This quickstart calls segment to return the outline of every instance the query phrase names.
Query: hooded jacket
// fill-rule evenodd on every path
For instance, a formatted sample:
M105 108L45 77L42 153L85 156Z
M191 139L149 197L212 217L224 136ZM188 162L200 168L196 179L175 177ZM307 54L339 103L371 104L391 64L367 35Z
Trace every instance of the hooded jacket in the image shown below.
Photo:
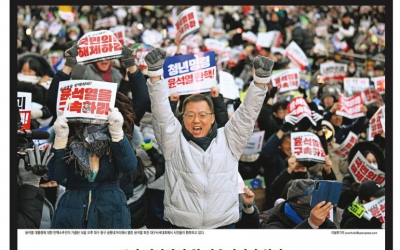
M164 218L176 226L187 228L216 228L236 223L239 219L239 205L237 193L238 169L238 162L243 150L252 134L255 121L261 109L267 90L257 87L252 83L249 88L247 96L252 98L245 98L244 102L236 111L224 127L217 130L217 135L211 141L210 145L204 150L198 145L192 141L188 141L183 134L182 125L171 111L168 99L168 85L166 80L160 80L153 83L147 82L150 95L154 130L156 139L165 159L166 169L165 175Z

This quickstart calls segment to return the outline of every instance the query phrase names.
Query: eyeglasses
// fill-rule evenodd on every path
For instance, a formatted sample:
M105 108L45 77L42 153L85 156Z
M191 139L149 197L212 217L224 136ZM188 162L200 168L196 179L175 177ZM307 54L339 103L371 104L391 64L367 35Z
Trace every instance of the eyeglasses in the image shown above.
M200 120L204 120L208 115L212 115L214 113L201 112L200 113L196 115L197 114L191 113L186 114L182 115L185 116L188 120L192 120L197 116L198 116Z

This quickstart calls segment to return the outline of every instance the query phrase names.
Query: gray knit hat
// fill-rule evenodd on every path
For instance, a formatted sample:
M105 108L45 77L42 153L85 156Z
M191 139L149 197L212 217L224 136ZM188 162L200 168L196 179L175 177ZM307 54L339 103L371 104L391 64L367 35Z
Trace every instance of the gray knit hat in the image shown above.
M297 179L293 181L291 185L288 189L287 196L287 200L290 200L296 198L302 202L306 204L310 204L312 196L312 193L315 181L311 179Z

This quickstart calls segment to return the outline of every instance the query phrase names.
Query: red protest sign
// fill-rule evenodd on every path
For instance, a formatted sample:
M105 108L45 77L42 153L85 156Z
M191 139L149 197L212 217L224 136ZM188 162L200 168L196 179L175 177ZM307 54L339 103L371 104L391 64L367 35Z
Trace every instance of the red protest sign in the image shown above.
M334 154L335 154L341 158L344 159L346 159L350 151L354 146L354 145L358 143L358 136L354 133L351 130L348 135L341 145L329 151Z
M348 167L349 171L352 175L354 178L356 182L361 183L364 181L369 180L373 180L377 182L382 185L386 184L385 183L385 173L376 168L372 167L362 154L358 151L353 158L351 162Z
M332 62L327 62L325 63L321 63L320 66L320 71L324 81L332 80L343 81L343 80L347 75L347 64Z
M316 124L312 117L311 111L308 105L304 99L305 98L300 97L296 97L291 100L287 106L288 113L295 114L297 119L296 123L305 117L309 119L314 126L316 125Z
M299 69L294 68L296 69L292 69L284 70L284 71L277 74L273 74L271 78L272 84L273 86L277 87L278 91L282 93L283 92L291 91L292 90L296 90L299 88L300 80L300 74Z
M376 134L380 134L384 132L385 130L384 119L385 121L385 114L384 112L385 106L383 106L378 109L378 110L371 118L369 122L368 136L368 140L372 142Z
M351 89L352 93L357 93L369 88L369 78L361 78L345 77L344 80L344 89Z
M367 89L362 92L362 97L364 104L364 105L368 105L377 102L381 104L384 104L383 100L381 96L377 90L375 89Z
M113 83L100 81L84 80L71 80L69 81L60 81L57 100L57 110L62 111L64 116L70 121L86 123L95 123L100 124L106 121L110 108L114 107L118 83Z
M122 57L122 51L121 44L112 32L108 30L101 30L87 33L78 41L78 56L76 57L78 64L87 64L103 60L109 60Z
M385 76L382 76L378 77L373 77L372 76L371 81L374 82L375 88L380 94L384 94L385 92Z
M182 11L179 15L175 24L176 30L180 32L181 34L181 41L186 37L191 34L195 33L199 30L200 26L196 9L195 5L191 7L186 9Z
M114 27L110 29L113 33L120 43L122 45L126 44L125 43L125 26L121 25Z
M343 94L339 93L338 98L339 96L338 101L341 105L340 109L336 111L336 114L339 115L353 119L364 116L366 115L361 111L362 104L363 106L362 97L360 93L359 93L348 98L343 95Z
M285 52L285 56L286 56L302 71L306 69L309 64L308 58L307 57L303 50L302 50L296 42L293 41L286 47Z
M325 163L325 157L326 157L324 149L318 137L314 133L306 132L292 132L291 135L291 148L293 153L296 157L297 160L315 161L316 162Z

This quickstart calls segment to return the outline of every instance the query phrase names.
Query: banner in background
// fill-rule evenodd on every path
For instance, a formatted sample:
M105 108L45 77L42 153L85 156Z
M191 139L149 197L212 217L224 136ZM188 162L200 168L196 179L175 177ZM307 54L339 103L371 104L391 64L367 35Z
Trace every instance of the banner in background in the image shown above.
M338 96L338 101L341 105L340 109L336 110L336 114L339 115L346 117L350 119L354 119L356 118L365 116L365 115L361 110L361 108L363 104L361 93L359 93L348 98L343 95L343 94L339 93Z

